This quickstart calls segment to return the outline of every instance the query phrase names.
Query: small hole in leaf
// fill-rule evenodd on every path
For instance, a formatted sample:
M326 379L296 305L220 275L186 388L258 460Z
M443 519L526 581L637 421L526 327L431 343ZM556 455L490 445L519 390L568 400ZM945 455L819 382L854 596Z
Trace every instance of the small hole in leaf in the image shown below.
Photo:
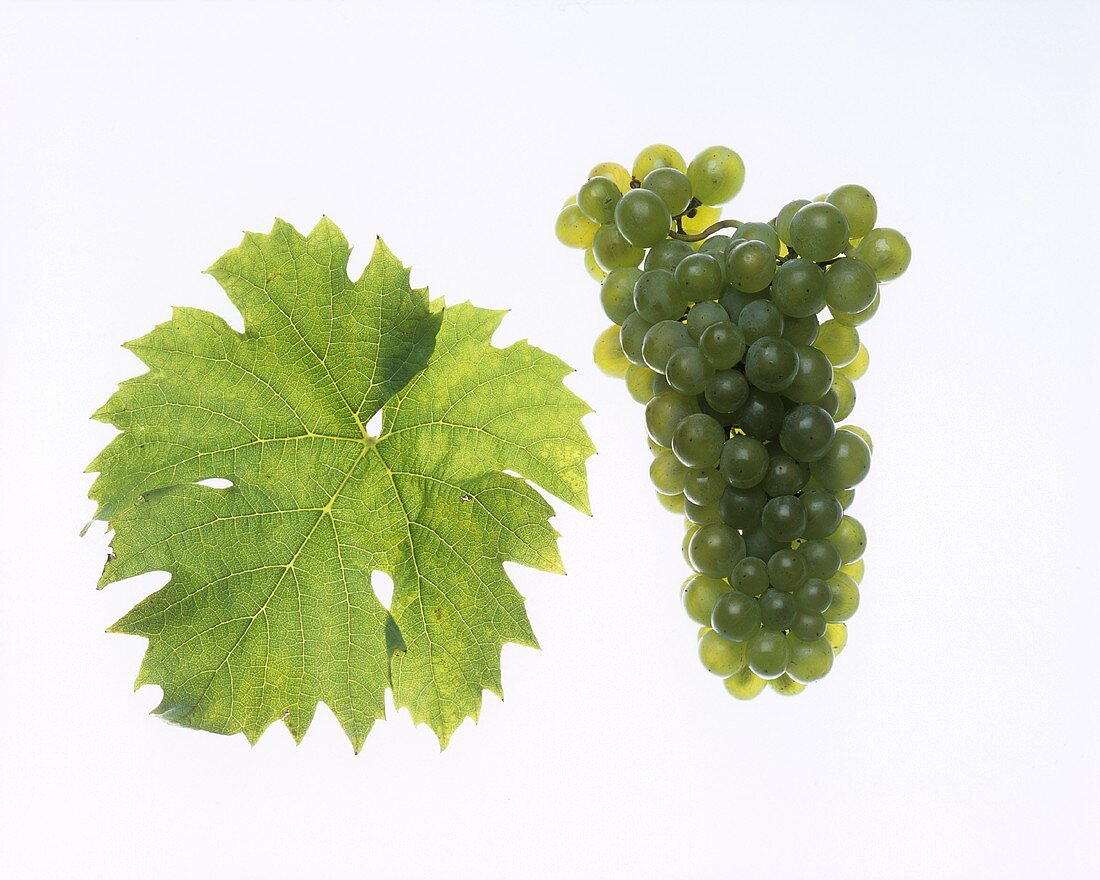
M378 437L382 433L383 425L383 414L381 409L375 413L365 425L365 429L368 435L372 437Z
M376 597L385 609L389 609L393 596L394 584L390 575L380 570L375 570L371 572L371 585Z
M217 489L225 489L230 488L234 485L232 481L222 478L209 478L195 482L196 485Z

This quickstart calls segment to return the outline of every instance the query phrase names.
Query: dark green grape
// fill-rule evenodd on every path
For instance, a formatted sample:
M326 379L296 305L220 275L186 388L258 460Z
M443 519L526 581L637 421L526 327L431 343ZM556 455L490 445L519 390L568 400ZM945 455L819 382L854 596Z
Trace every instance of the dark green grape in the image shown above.
M780 239L774 227L768 223L758 222L747 222L740 225L732 237L732 241L745 240L755 240L765 243L774 254L778 254L781 247Z
M664 320L653 325L645 335L642 344L642 357L647 366L660 373L666 372L669 359L674 351L680 348L694 345L687 332L686 326L678 321Z
M768 561L769 580L772 586L779 590L786 592L793 592L806 582L808 575L805 561L795 550L791 549L789 544L774 552Z
M725 285L723 266L714 255L699 252L688 256L680 262L675 271L675 278L685 299L691 302L698 302L715 300Z
M650 466L650 475L651 481L658 492L665 495L675 495L683 492L687 469L680 461L671 450L664 450L654 457Z
M653 246L648 252L645 258L644 268L647 272L656 269L674 270L681 260L695 252L689 243L675 239L666 239Z
M683 418L672 435L672 448L677 458L687 467L700 468L714 466L722 455L727 434L720 424L711 417L702 413L694 413Z
M795 593L796 600L800 609L807 612L823 613L829 606L832 600L832 590L826 580L811 575L806 581Z
M612 270L601 284L600 298L602 307L606 315L615 323L621 325L627 317L635 312L634 295L634 285L642 273L635 267L626 267Z
M793 495L780 495L769 500L762 511L761 525L771 538L779 542L790 543L800 536L805 526L806 516L800 499Z
M746 402L749 391L749 387L743 373L738 370L721 370L713 374L707 382L704 391L705 398L708 404L719 413L728 414L735 413Z
M808 473L803 466L777 446L773 452L772 448L773 444L769 444L769 461L768 470L762 482L762 487L769 497L774 497L795 494L802 490L808 478Z
M730 284L737 289L749 293L763 291L771 282L776 270L776 253L762 241L750 240L740 242L732 246L726 257L726 276Z
M801 497L807 516L807 522L804 532L804 537L811 540L823 539L835 532L843 517L843 509L840 503L834 495L822 489L812 489L805 492Z
M765 679L776 679L786 671L790 656L787 640L783 634L766 630L759 630L748 640L746 655L749 669L758 676Z
M821 679L831 670L834 657L832 648L824 637L811 641L804 641L793 634L788 637L789 655L787 673L796 681L805 684Z
M908 266L911 258L911 248L904 236L896 230L889 228L877 228L870 231L862 240L852 253L853 257L868 264L880 282L889 281L901 275Z
M698 395L704 392L710 379L715 373L714 367L708 362L697 347L691 345L682 347L673 352L668 361L666 369L666 376L670 385L675 389L685 394Z
M664 202L671 215L681 214L686 208L692 197L691 185L686 175L680 170L670 167L661 167L649 172L641 182L642 188L655 192Z
M598 265L605 271L609 273L616 268L635 267L640 263L644 256L644 250L633 246L622 236L614 224L600 226L596 233L592 246L592 253Z
M841 554L835 545L826 539L806 540L795 549L805 561L809 577L826 580L834 575L839 569L842 562Z
M699 412L698 402L693 398L685 396L675 391L670 390L661 393L652 398L646 406L645 416L648 433L653 440L663 446L671 448L673 434L680 423L686 416Z
M629 191L623 195L615 206L614 213L615 225L623 238L636 248L650 248L666 238L671 228L671 216L669 210L661 196L651 190L638 188Z
M839 409L839 399L837 393L833 387L830 387L823 396L813 403L825 410L835 422Z
M686 325L692 339L698 341L705 330L710 326L717 323L728 321L728 314L719 303L709 300L696 303L688 310Z
M744 643L731 642L712 630L701 636L698 645L699 657L705 669L713 674L727 677L744 669L746 665L746 652Z
M718 501L719 514L724 522L734 528L745 530L754 529L760 526L763 509L767 501L766 493L759 486L743 489L727 485Z
M684 497L683 498L683 509L684 515L688 521L694 524L703 525L714 523L721 524L721 519L716 505L703 505L697 504Z
M692 620L702 625L710 625L712 613L716 602L721 595L731 591L731 587L723 580L700 574L693 574L684 581L681 590L681 599L685 609Z
M653 371L654 373L653 385L654 395L660 394L666 391L674 390L668 382L666 377L664 374Z
M760 608L757 600L738 591L732 590L718 597L714 606L710 623L714 631L727 640L737 642L744 642L760 629Z
M689 544L689 556L693 568L702 573L717 577L729 577L735 564L745 556L745 546L742 537L738 532L719 522L712 522L704 525L694 534Z
M809 260L797 258L785 262L777 270L771 286L771 300L786 316L803 318L815 315L826 305L826 275L817 264Z
M811 346L818 336L819 330L819 322L816 314L802 318L786 316L784 320L784 329L781 336L801 351L801 348Z
M864 187L854 184L847 184L836 188L828 196L826 201L834 205L844 214L849 226L849 238L858 241L870 232L877 218L877 204L872 194Z
M802 257L817 262L830 260L837 256L849 243L849 227L843 213L835 206L826 202L811 202L798 210L791 219L790 226L791 247Z
M844 515L837 529L827 537L827 542L834 546L839 554L840 560L839 564L852 564L861 558L866 548L867 536L864 528L858 520L849 515Z
M770 588L759 598L762 625L766 630L779 631L788 629L792 624L798 611L796 602L793 596L788 593Z
M635 312L625 318L620 330L620 344L626 357L632 364L644 366L642 355L642 346L646 334L653 325Z
M791 220L797 211L804 206L810 204L809 200L803 199L799 199L791 202L784 206L779 212L776 219L776 227L777 233L782 242L788 245L791 245L790 230Z
M783 401L779 395L764 391L750 386L746 401L736 415L737 423L747 435L760 440L769 440L778 436L785 413Z
M749 382L764 391L773 392L781 392L790 385L798 371L798 355L795 347L785 340L776 336L762 336L750 345L745 356L745 375Z
M672 319L679 319L688 306L672 272L662 269L644 271L637 276L633 292L633 304L638 314L651 323Z
M831 389L834 372L832 365L825 354L816 348L808 345L796 347L798 355L798 369L793 380L784 392L787 397L798 403L808 404L817 401Z
M766 563L758 557L746 556L735 565L730 576L730 584L744 594L758 598L763 595L769 587L769 582Z
M823 408L810 404L801 404L787 412L779 436L780 445L787 453L800 462L812 462L822 457L831 444L835 431L835 424L831 416Z
M784 549L789 549L789 544L783 544L773 540L762 527L746 529L743 536L746 546L746 555L768 560L777 552Z
M721 233L717 233L712 235L702 242L699 249L700 253L709 253L724 261L724 256L729 247L730 237Z
M716 468L712 467L688 468L685 473L683 492L686 498L693 503L702 506L710 506L719 505L719 514L721 516L720 501L725 491L730 488L727 481Z
M781 336L784 329L784 317L776 305L766 298L748 303L741 309L737 321L737 325L741 330L747 346L765 336Z
M738 488L748 489L760 483L767 470L769 459L767 450L760 441L743 435L734 435L725 441L720 458L720 470L730 484Z
M825 274L824 285L824 296L830 310L846 313L858 313L870 306L878 290L878 283L873 271L868 265L857 259L843 259L831 265Z
M810 464L811 473L824 489L837 491L850 488L861 482L866 476L870 467L870 451L863 439L852 433L842 431L836 433L823 456Z
M577 206L587 218L602 225L612 222L614 218L615 207L622 195L617 185L609 177L597 176L591 178L582 185L577 196Z
M730 321L736 324L743 308L750 302L768 299L768 292L764 291L753 293L746 293L727 285L719 298L719 302L727 312Z
M845 621L852 617L859 606L859 590L854 580L843 572L839 572L828 580L832 595L830 605L824 613L826 621L832 623Z
M746 348L745 338L738 326L728 322L717 322L704 329L699 338L699 348L710 363L718 370L730 369L741 360Z

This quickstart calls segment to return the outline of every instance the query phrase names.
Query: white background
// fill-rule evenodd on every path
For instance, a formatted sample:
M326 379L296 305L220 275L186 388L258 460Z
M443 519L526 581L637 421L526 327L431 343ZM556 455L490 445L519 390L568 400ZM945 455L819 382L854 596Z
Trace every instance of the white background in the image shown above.
M1097 147L1097 11L1092 3L404 3L385 4L0 4L0 358L3 564L0 633L0 875L7 877L453 877L1086 878L1100 871L1097 552ZM113 431L86 418L140 363L120 347L183 304L231 311L215 281L199 273L249 229L266 231L277 214L306 230L326 212L356 245L355 275L379 233L434 294L512 310L497 340L527 337L579 367L569 384L598 410L585 421L601 452L590 464L593 519L565 510L556 520L569 577L513 569L544 650L504 648L505 704L488 695L480 724L465 723L442 755L429 731L392 710L357 758L324 708L300 748L278 727L257 744L172 727L146 714L159 700L157 689L131 690L145 642L103 630L166 578L157 574L95 591L108 543L102 525L77 538L92 510L83 469ZM640 409L590 365L590 342L606 322L577 253L558 247L551 229L558 206L597 160L626 162L651 141L670 141L689 155L712 143L729 143L745 157L749 180L730 215L765 220L784 202L856 181L878 195L881 222L907 232L915 259L864 334L873 358L853 420L873 432L876 462L853 507L870 532L862 606L832 675L797 698L737 703L696 662L693 626L678 606L680 525L652 500Z

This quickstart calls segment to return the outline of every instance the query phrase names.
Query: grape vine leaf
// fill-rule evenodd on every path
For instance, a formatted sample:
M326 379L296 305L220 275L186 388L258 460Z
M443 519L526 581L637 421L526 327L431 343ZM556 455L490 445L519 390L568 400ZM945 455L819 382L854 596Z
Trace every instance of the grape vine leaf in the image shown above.
M150 370L124 383L94 417L121 430L87 470L99 473L89 494L115 534L99 587L148 571L167 571L171 580L112 626L110 631L145 636L149 642L135 686L159 684L164 698L154 712L177 724L223 733L243 732L253 742L279 718L300 741L322 700L332 709L357 752L384 709L384 692L436 733L442 749L465 716L478 717L483 688L501 696L500 652L505 641L538 647L521 598L502 566L504 560L563 574L550 507L531 482L587 514L586 460L595 450L580 420L591 409L561 382L571 368L523 340L501 350L490 342L505 313L432 302L380 239L359 281L348 279L349 245L335 224L324 218L307 237L280 220L269 235L252 233L208 269L244 317L243 334L207 311L177 307L171 320L127 345ZM395 583L389 610L376 597L371 581L373 571L386 571ZM380 408L383 428L375 438L365 428ZM203 481L231 481L226 489Z

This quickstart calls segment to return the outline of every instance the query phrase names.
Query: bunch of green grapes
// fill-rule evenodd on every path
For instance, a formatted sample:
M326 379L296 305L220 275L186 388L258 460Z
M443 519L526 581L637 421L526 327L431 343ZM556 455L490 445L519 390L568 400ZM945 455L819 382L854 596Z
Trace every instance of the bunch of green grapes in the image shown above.
M912 256L907 240L895 229L876 227L877 201L863 186L845 185L815 199L791 201L767 222L720 221L720 208L741 190L746 169L736 151L710 146L688 163L669 145L653 145L642 150L630 171L614 162L597 165L557 217L556 232L563 244L584 250L586 268L599 282L602 307L613 324L596 340L595 359L602 371L625 380L630 396L644 405L652 460L650 475L663 507L685 517L684 558L693 571L680 589L685 610L699 624L698 649L704 668L723 678L728 693L743 700L757 696L768 684L779 694L793 695L827 674L847 641L846 622L858 608L866 534L860 522L846 512L870 467L872 443L866 430L844 423L856 403L855 384L870 362L859 328L879 310L881 284L902 275Z

